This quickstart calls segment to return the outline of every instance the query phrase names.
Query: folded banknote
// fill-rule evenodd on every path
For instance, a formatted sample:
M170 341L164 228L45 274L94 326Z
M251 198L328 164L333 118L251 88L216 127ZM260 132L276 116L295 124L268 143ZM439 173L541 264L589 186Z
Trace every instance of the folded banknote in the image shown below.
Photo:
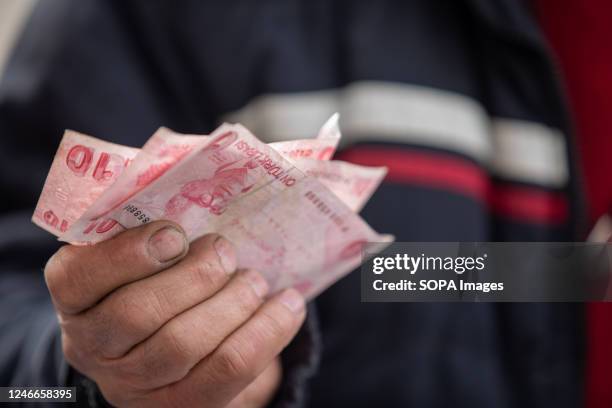
M331 159L341 138L337 115L333 115L314 138L265 144L239 124L224 124L209 135L183 135L162 127L139 149L114 144L72 131L66 131L54 159L32 219L37 225L58 236L60 240L74 244L93 244L111 238L123 230L161 219L171 220L181 225L190 241L211 232L219 233L233 242L238 249L238 266L258 269L268 281L273 292L288 287L297 287L308 299L313 297L362 263L362 247L366 242L382 247L392 241L392 236L377 234L357 213L372 195L386 174L385 167L366 167Z

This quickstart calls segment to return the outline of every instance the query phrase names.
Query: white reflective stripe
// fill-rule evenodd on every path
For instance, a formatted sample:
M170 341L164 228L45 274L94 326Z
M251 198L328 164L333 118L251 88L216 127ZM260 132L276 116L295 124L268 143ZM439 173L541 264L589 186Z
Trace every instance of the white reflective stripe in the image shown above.
M463 154L473 159L497 174L512 180L540 184L546 187L560 187L568 181L568 169L564 140L560 131L530 122L489 117L480 104L471 98L456 93L425 87L407 84L373 81L362 81L353 83L344 88L307 92L280 94L269 94L258 97L241 109L226 115L225 120L242 123L263 139L269 141L314 137L321 124L334 112L339 112L344 145L362 140L371 140L373 134L382 141L408 143L431 147L441 148Z
M6 63L24 25L30 15L37 0L0 0L0 79L2 76Z
M245 107L237 111L225 115L224 121L243 124L250 130L267 142L278 142L290 139L300 139L314 137L324 122L335 112L339 112L338 90L317 91L283 94L270 94L261 96L254 99ZM344 121L344 116L340 119Z
M487 161L491 152L490 139L487 135L487 118L479 104L467 97L436 89L398 83L366 81L354 83L342 89L286 94L268 94L255 99L241 110L228 114L224 119L230 122L240 122L267 141L280 141L289 138L311 138L324 121L334 112L339 112L344 144L370 139L373 133L388 141L430 145L458 151L481 161Z
M560 131L537 123L508 119L494 119L492 129L494 137L494 157L491 163L491 167L494 172L509 179L529 182L551 187L561 187L567 183L569 176L566 147L565 141Z
M486 162L491 154L491 143L487 133L488 118L480 105L470 98L446 91L412 85L386 83L364 82L347 87L342 94L340 111L341 119L341 131L349 136L351 140L370 137L374 134L390 141L404 142L448 149L462 153L482 162Z

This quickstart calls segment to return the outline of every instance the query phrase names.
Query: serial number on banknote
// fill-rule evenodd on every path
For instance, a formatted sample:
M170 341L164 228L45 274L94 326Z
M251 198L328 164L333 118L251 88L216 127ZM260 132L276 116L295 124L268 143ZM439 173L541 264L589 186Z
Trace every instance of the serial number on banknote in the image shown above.
M131 204L128 204L122 209L131 214L138 220L143 224L145 224L151 221L150 217L148 216L141 210L137 207Z

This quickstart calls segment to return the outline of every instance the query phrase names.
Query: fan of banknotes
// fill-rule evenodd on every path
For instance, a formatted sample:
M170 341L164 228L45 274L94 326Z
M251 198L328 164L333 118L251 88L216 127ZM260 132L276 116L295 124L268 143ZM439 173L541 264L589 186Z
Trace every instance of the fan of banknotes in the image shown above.
M294 286L310 299L361 264L363 244L369 243L369 252L381 249L393 240L392 236L377 234L358 214L385 176L387 168L361 166L331 159L341 137L336 113L323 126L315 138L265 144L239 124L224 124L209 135L183 135L161 127L141 149L114 144L69 130L65 132L51 167L32 219L35 224L58 236L60 240L74 244L93 244L110 238L124 230L160 219L169 219L182 226L190 240L211 232L219 233L234 243L238 251L238 266L258 269L268 281L273 291Z

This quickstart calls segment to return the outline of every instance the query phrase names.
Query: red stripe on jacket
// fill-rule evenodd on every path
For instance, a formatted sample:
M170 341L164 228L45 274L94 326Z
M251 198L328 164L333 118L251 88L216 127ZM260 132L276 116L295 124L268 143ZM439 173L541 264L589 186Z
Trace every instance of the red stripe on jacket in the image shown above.
M491 183L488 174L476 164L453 155L433 152L419 152L389 147L375 146L364 146L346 150L340 153L338 158L362 165L387 166L389 170L386 181L409 184L429 188L444 190L467 196L482 202L496 214L519 221L543 224L559 224L565 222L568 216L568 206L567 199L563 194L538 188L504 183Z

